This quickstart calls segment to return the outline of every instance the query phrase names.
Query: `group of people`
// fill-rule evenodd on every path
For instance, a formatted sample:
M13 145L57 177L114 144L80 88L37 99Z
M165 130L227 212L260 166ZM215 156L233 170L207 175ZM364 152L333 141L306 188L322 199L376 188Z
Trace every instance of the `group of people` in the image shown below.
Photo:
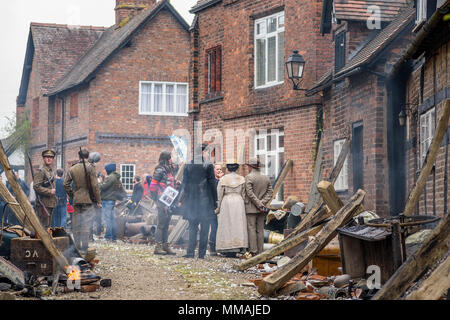
M237 173L240 166L234 160L226 164L227 174L221 164L213 164L206 150L208 145L202 145L202 162L187 164L184 169L182 183L175 178L179 167L172 162L171 152L165 151L161 153L153 175L144 174L144 181L138 176L134 177L133 194L127 205L131 211L137 210L139 202L145 197L150 197L156 205L158 216L158 221L155 237L156 245L153 253L175 255L168 242L169 225L173 214L181 214L185 220L189 221L189 240L185 258L194 258L199 233L198 257L204 259L209 244L210 254L215 256L219 253L228 256L249 252L252 256L263 252L264 238L264 223L268 205L274 193L269 178L260 172L261 164L256 159L247 164L251 171L245 178ZM57 227L67 227L67 209L72 208L71 222L75 244L81 252L86 252L93 233L100 234L103 230L102 219L106 226L105 240L117 241L117 226L114 209L118 200L122 200L126 193L121 182L121 177L117 170L115 163L105 165L106 177L96 172L95 161L89 161L89 151L84 148L79 150L79 162L75 164L65 173L60 168L54 174L53 165L56 154L55 150L45 150L42 154L43 166L36 172L30 190L24 182L23 190L28 194L31 189L37 216L44 228ZM173 203L162 202L162 197L169 188L176 194ZM93 228L94 222L98 223L97 228Z
M189 236L188 247L184 258L194 258L199 234L198 258L203 259L207 253L208 241L211 255L221 254L233 257L240 253L248 252L252 255L257 255L263 251L264 243L264 227L265 217L268 212L267 207L273 196L272 186L269 178L261 173L261 163L256 159L251 160L247 165L250 169L250 173L245 178L237 173L240 165L233 161L226 164L227 174L224 174L222 165L211 163L207 150L207 145L202 145L202 163L190 163L185 166L182 183L175 181L172 161L170 152L163 152L160 157L158 166L155 171L150 188L151 196L158 208L158 225L156 235L156 241L155 254L174 254L167 242L169 222L174 211L178 209L182 213L184 219L189 221ZM165 204L159 200L167 187L178 190L179 194L174 208Z

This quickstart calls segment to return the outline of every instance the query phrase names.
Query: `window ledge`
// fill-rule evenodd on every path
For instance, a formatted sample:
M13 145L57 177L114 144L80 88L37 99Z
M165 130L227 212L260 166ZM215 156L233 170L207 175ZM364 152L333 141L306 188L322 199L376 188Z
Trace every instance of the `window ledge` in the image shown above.
M207 96L206 98L199 102L199 106L200 105L216 101L221 100L223 100L224 96L224 95L220 94L222 95L216 96L217 95L211 96Z
M271 84L261 86L253 88L255 89L253 90L259 91L257 90L262 90L271 88L279 86L284 85L284 80L283 82L279 82Z

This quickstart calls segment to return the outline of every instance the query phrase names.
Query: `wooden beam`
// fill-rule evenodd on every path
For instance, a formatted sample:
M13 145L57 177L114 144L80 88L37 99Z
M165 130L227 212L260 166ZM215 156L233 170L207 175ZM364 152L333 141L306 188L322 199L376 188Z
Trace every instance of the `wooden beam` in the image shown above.
M310 210L303 220L294 230L287 238L287 239L296 235L302 232L311 226L317 223L326 219L330 216L328 211L323 211L323 200L322 196L316 199L317 202L313 205L308 204L308 207L314 207L311 211ZM337 161L331 173L328 182L329 180L333 186L338 176L341 171L344 164L350 148L351 139L347 138L344 144Z
M34 229L31 225L29 221L25 218L26 216L22 209L14 197L3 183L0 183L0 195L3 200L5 203L9 203L9 206L12 212L17 218L20 222L25 228L31 231L34 231Z
M417 290L411 293L405 300L437 300L441 298L444 294L450 287L450 256L448 256L444 262L440 264L436 270L431 274L429 278L424 281Z
M304 268L332 239L336 237L337 233L336 229L344 225L355 215L360 211L360 207L364 199L366 193L362 190L358 190L358 192L351 198L350 202L340 209L336 214L333 219L326 224L313 240L309 242L306 248L300 252L285 265L269 276L263 279L258 289L259 293L265 296L270 296L279 289L290 279Z
M385 284L377 293L372 300L394 300L399 299L415 280L429 268L436 263L447 253L450 248L450 215L446 215L424 242L420 248L403 263L401 267L397 270Z
M323 143L324 139L321 139L319 145L315 163L314 167L314 171L313 178L310 189L306 211L306 212L310 212L318 203L322 203L321 195L317 189L317 185L322 178L322 174L323 152Z
M234 269L241 271L243 271L258 264L262 263L270 259L283 253L292 248L293 248L307 240L310 236L314 236L322 229L323 225L321 225L306 231L296 236L289 239L278 244L272 248L238 264L233 266Z
M283 183L287 175L293 166L293 162L292 160L288 160L282 171L277 179L275 184L273 188L273 195L268 204L269 205L277 195L280 190Z
M317 187L321 195L328 207L331 211L334 214L338 212L344 205L342 201L338 196L336 192L332 183L327 181L321 181L318 185Z
M51 237L45 229L41 226L40 222L27 198L27 197L16 180L8 159L4 151L3 145L0 140L0 162L3 168L8 179L10 185L22 210L25 214L26 218L30 223L42 241L44 245L49 252L53 257L60 268L65 272L67 267L69 264L67 260L56 247Z
M351 139L350 138L346 138L346 139L340 153L337 161L332 171L328 180L329 181L334 185L334 184L342 169L348 154L350 150Z
M440 145L447 130L449 117L450 117L450 99L446 101L444 106L442 115L439 121L431 144L429 149L423 166L416 184L409 197L403 213L405 215L411 215L415 210L415 208L424 189L428 177L433 167L438 153L440 149Z

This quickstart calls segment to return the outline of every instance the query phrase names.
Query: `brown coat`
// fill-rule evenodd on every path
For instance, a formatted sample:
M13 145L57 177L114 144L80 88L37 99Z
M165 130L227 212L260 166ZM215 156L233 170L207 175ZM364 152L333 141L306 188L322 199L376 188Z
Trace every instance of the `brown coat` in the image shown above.
M55 183L55 179L53 171L51 167L44 166L37 171L34 176L34 180L33 187L37 196L39 196L44 206L48 208L55 208L57 204L57 199L56 195L52 195L51 192L52 189L56 189ZM38 202L37 201L37 206L40 206Z
M93 203L90 198L87 184L86 180L84 167L81 162L71 167L66 176L64 183L64 188L71 199L72 197L74 205L87 204L91 204ZM96 175L95 168L91 165L86 162L86 168L91 181L91 184L96 203L101 203L100 192ZM72 190L72 181L74 185Z
M261 174L259 170L253 169L251 173L245 177L245 184L246 194L245 201L246 213L260 213L259 208L267 204L271 200L273 192L272 186L269 177Z

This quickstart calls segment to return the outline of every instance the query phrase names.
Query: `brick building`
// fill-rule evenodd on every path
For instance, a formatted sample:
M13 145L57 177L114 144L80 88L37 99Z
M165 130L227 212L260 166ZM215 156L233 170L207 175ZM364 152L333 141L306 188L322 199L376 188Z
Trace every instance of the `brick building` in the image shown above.
M416 2L417 12L415 27L415 39L407 48L406 52L395 66L391 76L395 79L403 78L404 84L399 93L403 98L405 102L402 112L405 117L403 151L405 155L404 167L406 174L406 193L410 193L414 187L432 139L438 121L442 113L443 106L450 97L449 69L450 57L448 50L450 38L450 0L445 0L430 2L420 0ZM450 209L448 198L449 193L448 188L450 165L448 159L448 149L450 142L450 129L447 127L447 133L443 140L435 162L435 166L427 180L424 191L417 206L416 212L421 214L442 216L448 213Z
M411 41L415 15L415 9L405 1L354 1L350 3L339 0L324 1L322 26L321 30L323 34L331 33L334 47L333 65L307 93L308 96L315 96L320 93L323 97L323 128L324 178L329 175L338 157L346 138L351 139L350 152L335 185L336 191L344 198L348 198L360 188L367 192L364 205L367 210L371 210L382 216L401 213L405 203L405 186L404 155L398 146L401 142L403 131L397 120L402 102L394 88L404 82L396 82L389 78L392 67L399 59L405 48Z
M202 124L203 140L223 141L223 149L216 153L223 154L222 159L226 161L234 158L243 163L251 156L258 156L265 165L266 172L273 180L286 160L293 160L293 168L285 180L284 189L278 199L294 194L307 202L311 183L317 137L318 113L321 97L306 97L303 91L294 91L285 71L285 62L295 49L307 60L303 87L311 86L330 65L330 38L319 34L322 11L322 1L264 0L253 1L247 0L201 0L190 10L195 16L191 31L191 112L194 121Z
M36 50L25 64L24 78L18 105L18 114L32 113L33 129L32 155L35 163L40 163L40 152L47 147L54 147L58 152L58 165L64 167L78 159L77 152L81 146L86 146L91 151L97 151L103 156L98 166L100 172L106 163L115 162L120 171L124 185L130 191L132 187L132 176L153 173L160 151L172 148L169 137L175 129L189 127L188 107L190 46L189 39L189 26L168 1L142 0L116 0L116 24L107 29L89 28L70 29L66 26L56 26L58 31L66 34L64 39L70 46L58 43L47 30L43 30L42 37L44 43L50 43L43 51ZM47 53L53 56L72 54L71 46L75 46L79 54L70 61L65 61L67 68L62 68L57 60L47 59ZM87 33L83 45L76 45L74 35ZM48 72L42 73L41 63L48 66ZM35 35L30 31L30 37Z

